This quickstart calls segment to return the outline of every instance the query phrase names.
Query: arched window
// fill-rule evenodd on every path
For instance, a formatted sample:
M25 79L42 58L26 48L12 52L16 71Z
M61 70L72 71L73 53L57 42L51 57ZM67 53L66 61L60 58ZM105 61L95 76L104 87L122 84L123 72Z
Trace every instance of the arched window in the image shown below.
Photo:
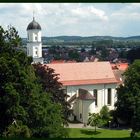
M111 88L108 88L108 91L107 102L108 105L111 105Z
M35 47L34 52L34 56L37 57L38 57L38 49L39 48Z
M95 99L95 106L98 106L98 93L97 95L98 91L97 89L94 89L93 92Z
M35 36L35 41L37 41L37 36Z

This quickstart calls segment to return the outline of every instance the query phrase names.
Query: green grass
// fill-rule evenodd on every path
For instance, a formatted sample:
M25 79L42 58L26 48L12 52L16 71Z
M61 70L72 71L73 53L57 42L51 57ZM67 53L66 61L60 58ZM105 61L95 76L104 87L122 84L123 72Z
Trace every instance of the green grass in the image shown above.
M130 132L132 131L128 130L117 130L101 129L97 129L97 131L95 134L94 129L88 129L84 128L86 129L82 128L81 129L79 128L65 128L68 129L69 133L69 137L72 138L130 138Z
M69 134L69 138L130 138L130 132L132 131L128 130L117 130L101 129L97 129L97 131L95 134L94 129L80 128L65 128L68 130ZM7 139L0 139L1 140L47 140L47 138L28 138L30 139L22 138L23 139L15 138L11 138Z

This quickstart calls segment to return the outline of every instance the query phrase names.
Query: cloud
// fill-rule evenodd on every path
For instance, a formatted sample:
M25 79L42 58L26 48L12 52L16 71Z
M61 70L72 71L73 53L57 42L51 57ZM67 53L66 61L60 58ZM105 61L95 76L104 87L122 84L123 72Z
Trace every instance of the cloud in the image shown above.
M82 8L84 7L79 7L76 9L72 9L72 14L79 17L79 18L82 17L80 18L85 18L94 19L92 18L97 19L99 18L101 20L107 20L108 18L105 14L105 12L103 10L97 9L92 6L88 6L90 7L86 7Z
M140 32L139 24L140 22L139 15L140 17L140 4L130 3L112 3L114 4L108 3L5 3L0 3L0 18L1 16L0 24L4 27L10 24L14 25L17 29L22 37L26 37L26 29L28 24L32 21L33 11L34 9L35 13L35 18L37 22L39 22L42 28L42 32L43 36L47 36L70 35L80 35L84 36L97 35L108 35L119 36L138 35Z

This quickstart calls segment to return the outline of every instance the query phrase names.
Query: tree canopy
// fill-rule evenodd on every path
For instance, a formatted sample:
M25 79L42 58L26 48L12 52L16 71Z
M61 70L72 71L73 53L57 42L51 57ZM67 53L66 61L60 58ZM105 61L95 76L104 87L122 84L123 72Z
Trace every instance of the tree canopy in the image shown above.
M46 65L44 66L40 64L34 64L35 72L36 74L39 78L39 83L41 83L44 90L51 96L51 100L55 103L59 103L61 105L62 109L62 113L64 116L64 118L65 124L68 119L68 117L70 113L70 105L67 101L67 93L66 95L64 88L63 90L62 84L58 81L59 79L58 74L55 73L54 69L50 68Z
M135 60L133 64L131 64L127 71L124 73L125 77L124 85L119 85L121 86L117 89L117 93L118 99L116 103L117 110L116 108L117 117L121 119L123 121L131 125L132 129L135 131L140 131L140 60Z
M0 26L0 95L1 93L0 100L0 136L22 136L24 133L24 136L48 137L61 137L65 136L65 131L62 125L63 121L62 107L57 103L52 102L50 97L42 87L42 85L38 81L40 80L36 77L33 66L31 65L32 59L31 57L27 57L25 53L19 49L17 49L18 45L16 44L20 44L20 38L15 28L11 27L5 30Z

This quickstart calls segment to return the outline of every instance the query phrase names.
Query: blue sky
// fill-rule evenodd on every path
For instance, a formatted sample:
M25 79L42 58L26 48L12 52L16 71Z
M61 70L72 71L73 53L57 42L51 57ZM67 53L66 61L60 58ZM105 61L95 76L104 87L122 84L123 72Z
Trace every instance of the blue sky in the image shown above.
M121 36L123 37L140 35L140 3L57 3L4 3L0 3L0 25L5 28L10 24L14 26L18 30L20 37L26 37L26 29L28 25L32 20L33 15L33 11L35 11L35 18L37 22L41 25L42 29L42 36L53 36L68 35L91 36L95 36L97 35L102 36L106 35L113 36Z

